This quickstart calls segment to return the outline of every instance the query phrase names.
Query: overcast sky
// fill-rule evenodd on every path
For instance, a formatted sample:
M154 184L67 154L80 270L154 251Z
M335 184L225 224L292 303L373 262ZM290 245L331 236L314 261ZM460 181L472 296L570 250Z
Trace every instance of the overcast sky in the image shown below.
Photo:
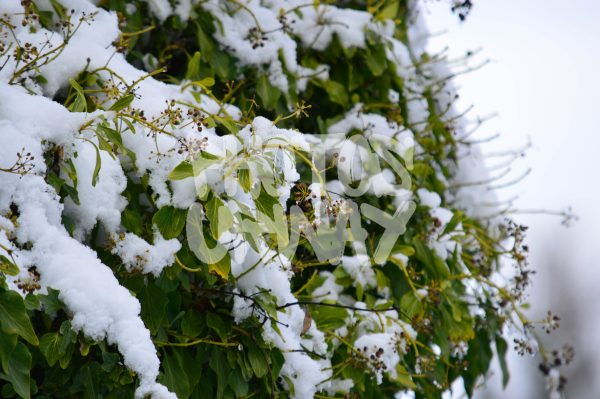
M538 270L531 298L534 313L542 313L549 307L556 310L563 319L562 333L554 340L557 345L567 341L575 346L579 361L567 374L571 382L569 397L579 399L600 397L600 295L600 272L598 251L600 247L600 166L600 12L600 0L474 0L474 7L467 21L461 24L448 10L447 1L432 1L428 7L427 18L431 32L447 32L431 39L431 50L450 46L450 54L461 55L468 50L483 49L479 61L489 58L492 62L484 68L458 79L461 106L476 105L475 113L482 116L498 111L499 117L489 122L479 133L482 138L501 131L502 137L487 147L487 151L521 146L530 139L533 145L526 158L515 164L514 178L531 166L532 172L523 182L501 194L505 199L515 193L522 195L517 202L517 208L562 210L570 204L580 219L570 230L560 226L560 218L541 216L518 216L519 220L530 225L531 263ZM508 392L496 397L527 399L534 397L531 376L520 369L522 362L516 366Z

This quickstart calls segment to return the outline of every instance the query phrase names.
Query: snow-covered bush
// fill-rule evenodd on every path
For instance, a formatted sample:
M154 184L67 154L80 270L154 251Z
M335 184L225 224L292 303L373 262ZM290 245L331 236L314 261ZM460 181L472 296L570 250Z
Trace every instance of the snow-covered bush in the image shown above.
M186 398L439 397L458 380L470 395L488 371L496 353L506 382L508 374L504 360L509 336L523 352L537 350L534 327L521 312L520 305L529 276L522 227L500 218L478 148L466 139L470 128L453 106L455 97L445 59L424 52L426 36L417 2L407 0L345 1L332 5L303 0L145 0L1 0L0 5L0 358L3 397ZM554 395L564 385L553 358L541 353ZM498 273L502 260L515 264L514 277ZM554 329L557 319L550 314L545 328Z

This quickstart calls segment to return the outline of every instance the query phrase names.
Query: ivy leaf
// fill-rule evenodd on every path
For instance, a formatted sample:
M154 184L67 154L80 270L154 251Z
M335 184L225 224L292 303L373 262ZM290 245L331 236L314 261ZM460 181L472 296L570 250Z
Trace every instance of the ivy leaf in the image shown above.
M184 349L174 348L171 354L165 354L162 364L164 370L163 383L177 394L177 398L182 399L188 398L192 393L200 380L202 369L202 363L194 361L189 351Z
M10 361L10 355L13 350L16 346L18 337L13 334L0 334L0 364L3 370L8 370L8 364Z
M64 352L61 352L61 348L62 338L58 332L53 333L48 333L42 336L40 340L40 350L46 359L48 363L51 367L64 355Z
M227 330L226 326L221 317L214 313L206 313L206 322L208 327L216 332L219 337L222 341L227 341Z
M32 356L26 346L22 342L17 342L15 347L8 356L9 360L7 364L3 364L3 368L7 376L8 381L11 383L14 390L21 398L28 399L30 398L30 372L32 360Z
M0 294L0 323L4 332L10 334L18 334L31 344L37 346L39 343L38 339L34 331L30 320L26 310L24 302L20 295L12 291L7 291Z
M411 377L409 372L400 364L399 363L396 367L397 373L396 381L397 381L403 386L409 389L414 390L418 387L416 385L413 381Z
M68 80L76 93L76 97L74 101L69 108L73 112L80 112L84 111L87 112L87 102L82 88L76 80L69 78Z
M211 64L214 70L219 77L223 79L228 79L233 72L235 72L235 69L233 65L233 59L224 52L217 49L215 49L211 58Z
M225 280L228 280L231 267L231 258L228 252L225 256L215 263L209 265L209 272L214 273L218 275Z
M101 160L100 151L97 145L91 141L89 141L94 147L96 154L96 161L92 177L92 185L94 188L96 184L98 179L99 173L101 166Z
M395 19L398 15L399 10L400 2L399 0L394 0L387 2L387 3L381 10L377 15L377 20Z
M328 94L331 101L342 106L343 107L347 107L349 101L348 94L344 86L337 82L331 80L323 81L323 86Z
M217 398L222 398L225 389L227 385L227 368L228 370L227 360L225 359L222 351L215 347L212 352L209 364L210 368L214 371L217 376Z
M60 4L58 0L50 0L50 2L53 8L57 15L60 19L64 19L67 11L64 6Z
M116 130L109 127L101 124L102 125L98 125L98 129L99 129L106 134L107 138L112 142L121 148L122 146L123 148L123 143L121 134Z
M233 216L230 210L225 205L221 199L213 195L212 199L207 202L205 206L207 219L209 220L209 224L213 239L217 240L222 234L224 232L230 229L233 225Z
M345 319L347 318L348 314L347 310L342 308L335 307L329 306L314 306L311 310L311 315L315 321L320 330L325 331L332 331L345 325Z
M113 111L117 112L125 108L131 104L135 98L133 94L128 94L118 99L108 110Z
M450 221L445 227L441 235L444 235L453 231L459 223L463 220L464 216L463 212L459 211L458 211L453 214L453 215Z
M166 315L166 311L168 302L168 298L164 291L158 287L151 281L145 282L142 278L138 278L134 280L133 279L131 287L139 297L141 305L141 316L149 330L154 334L156 334L162 323Z
M506 360L506 355L508 347L507 343L501 336L497 335L495 340L497 353L498 354L498 358L502 372L502 379L503 389L507 386L510 376Z
M278 350L274 348L270 351L271 367L272 374L275 378L280 375L279 374L285 362L285 359L282 353Z
M255 375L257 378L261 378L265 376L268 372L268 365L264 355L262 351L256 347L252 346L248 348L248 358Z
M381 76L385 71L387 67L387 59L386 50L384 45L381 43L373 47L370 47L366 55L367 57L367 64L373 75L377 76Z
M181 322L181 329L184 335L194 338L200 335L204 328L204 320L197 312L193 311L187 311L183 318Z
M255 199L256 207L259 211L268 216L272 219L274 219L274 206L279 205L279 200L269 195L265 190L261 188L261 191L258 197Z
M19 273L19 269L14 263L4 256L0 254L0 272L1 272L7 275L14 276L18 274Z
M201 52L197 51L193 55L188 62L187 69L185 77L188 81L189 80L197 79L200 73Z
M185 225L187 214L187 210L175 208L170 206L164 206L157 211L153 216L152 221L158 228L164 239L172 239L178 237L181 233Z
M209 90L210 87L214 86L215 82L214 78L210 77L207 77L200 80L194 81L189 84L196 86L197 86L205 90Z
M239 183L242 188L246 193L249 192L252 187L252 181L250 173L250 170L246 168L241 168L237 170L237 175Z
M194 176L194 169L191 163L187 162L188 161L183 161L172 170L168 176L169 180L182 180L186 178Z
M258 79L256 89L258 95L262 101L264 108L269 109L274 109L277 104L277 102L281 95L281 91L275 87L269 82L268 77L263 73Z
M50 316L54 316L62 307L62 303L60 301L58 297L59 291L48 287L46 295L38 295L38 298L42 306L44 313Z
M172 170L168 177L171 180L181 180L199 175L203 171L219 161L219 158L211 154L206 152L202 152L202 155L192 163L187 161L183 161Z
M100 365L97 363L91 363L80 370L79 375L84 387L84 399L97 399L100 395L100 384L99 377Z
M239 128L236 124L231 118L227 118L216 115L213 115L212 118L221 125L226 128L229 132L229 133L234 134L238 133L239 129Z
M240 370L236 368L230 371L228 379L228 385L234 392L237 397L243 397L247 395L249 387Z

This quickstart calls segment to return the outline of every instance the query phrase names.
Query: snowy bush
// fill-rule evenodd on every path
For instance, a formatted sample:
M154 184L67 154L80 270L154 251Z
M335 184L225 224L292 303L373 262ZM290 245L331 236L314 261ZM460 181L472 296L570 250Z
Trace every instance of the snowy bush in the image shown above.
M302 0L121 1L117 0L1 0L0 5L0 351L2 397L213 398L414 397L435 398L461 384L470 396L488 372L496 354L506 383L509 375L504 359L510 342L520 351L534 353L538 347L535 326L521 312L523 292L529 280L523 227L501 218L478 147L467 139L471 126L453 106L455 96L445 58L425 53L426 33L417 2L407 0L347 1L334 5ZM570 359L570 353L540 353L552 396L565 385L556 367ZM558 319L550 313L542 328L555 329ZM501 263L513 264L514 275L499 274Z

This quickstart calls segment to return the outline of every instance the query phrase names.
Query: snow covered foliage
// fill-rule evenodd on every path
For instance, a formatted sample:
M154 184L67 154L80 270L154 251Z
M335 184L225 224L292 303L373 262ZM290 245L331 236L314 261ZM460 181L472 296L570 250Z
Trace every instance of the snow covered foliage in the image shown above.
M519 309L529 275L522 227L498 218L493 193L480 183L487 176L477 148L463 139L468 126L453 106L455 96L444 59L427 55L418 2L406 0L344 1L336 6L301 0L179 0L1 0L0 5L0 356L3 397L211 398L256 397L439 397L458 381L470 395L485 376L496 352L506 381L507 334L530 353L537 346L534 331ZM515 276L499 274L501 257L515 262ZM553 392L563 385L554 363L551 370Z

